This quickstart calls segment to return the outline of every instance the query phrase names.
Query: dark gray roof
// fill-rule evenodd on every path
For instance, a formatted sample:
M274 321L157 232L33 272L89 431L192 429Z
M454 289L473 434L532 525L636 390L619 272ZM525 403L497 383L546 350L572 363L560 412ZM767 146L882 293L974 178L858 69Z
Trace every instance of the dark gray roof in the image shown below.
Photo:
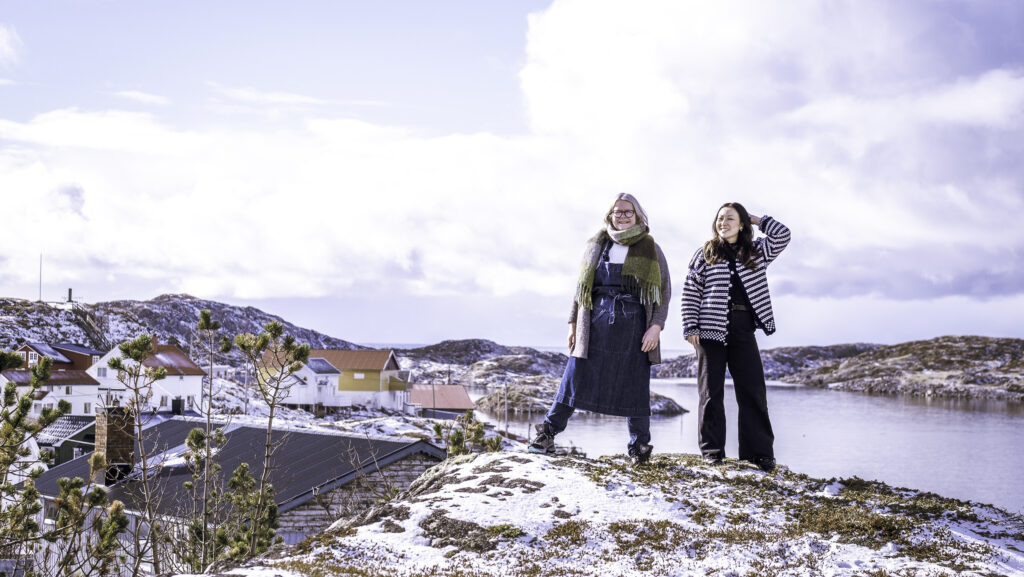
M47 343L29 343L28 346L35 350L41 355L50 357L54 362L71 364L72 360L67 357Z
M301 504L312 496L313 489L318 487L326 491L355 479L361 474L389 464L410 454L423 453L440 461L446 456L443 450L425 441L368 438L364 436L300 430L274 430L273 441L279 443L274 452L270 481L275 490L275 498L281 512ZM249 463L251 476L258 479L262 472L266 433L262 426L243 425L230 427L225 435L227 440L216 456L225 480L243 463ZM162 512L174 515L189 496L181 485L191 479L191 472L186 466L166 466L153 478L163 499L158 505ZM44 473L35 484L43 495L54 496L58 490L56 480L61 477L85 477L88 473L88 454ZM148 429L163 439L178 439L177 443L182 443L189 430L202 424L198 421L185 421L175 418ZM131 510L136 508L141 499L135 493L136 484L131 478L111 487L110 498L122 500ZM183 446L161 444L165 450L184 451Z
M183 443L189 431L200 425L198 421L187 421L180 419L155 418L145 430L144 445L148 454L166 450L172 447ZM36 482L36 487L43 495L52 496L59 494L58 479L64 477L72 478L79 477L85 479L89 478L89 459L92 451L77 458L57 466L43 473ZM136 455L138 455L138 444L136 444Z
M106 351L101 351L84 346L70 343L56 343L52 347L61 350L65 350L81 354L93 356L102 356L106 354Z
M40 432L36 438L38 445L53 446L58 444L62 441L71 437L94 424L95 418L91 416L77 415L65 415L60 417Z
M340 371L325 359L321 357L314 358L309 358L305 364L316 374L340 374Z

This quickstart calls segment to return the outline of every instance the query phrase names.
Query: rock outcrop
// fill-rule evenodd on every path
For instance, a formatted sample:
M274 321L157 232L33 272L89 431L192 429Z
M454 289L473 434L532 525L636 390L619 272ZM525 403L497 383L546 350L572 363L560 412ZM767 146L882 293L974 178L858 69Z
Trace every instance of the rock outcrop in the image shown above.
M622 457L594 460L570 456L554 458L523 453L489 453L453 458L427 471L396 499L338 523L322 535L231 569L231 575L316 574L379 576L468 575L576 575L580 576L723 575L1003 575L1024 576L1024 525L1019 517L998 509L856 478L816 479L781 468L767 475L746 463L730 460L720 467L709 466L696 455L656 455L646 467L630 467Z

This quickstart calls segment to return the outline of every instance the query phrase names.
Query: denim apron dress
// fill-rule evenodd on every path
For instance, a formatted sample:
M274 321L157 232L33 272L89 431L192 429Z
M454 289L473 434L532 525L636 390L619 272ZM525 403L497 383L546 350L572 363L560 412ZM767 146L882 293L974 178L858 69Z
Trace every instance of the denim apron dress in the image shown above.
M588 353L587 359L570 357L555 398L556 402L575 408L603 414L628 417L650 417L650 361L647 353L641 351L641 342L646 329L646 312L638 296L630 293L622 286L622 264L608 263L608 246L601 257L594 275Z

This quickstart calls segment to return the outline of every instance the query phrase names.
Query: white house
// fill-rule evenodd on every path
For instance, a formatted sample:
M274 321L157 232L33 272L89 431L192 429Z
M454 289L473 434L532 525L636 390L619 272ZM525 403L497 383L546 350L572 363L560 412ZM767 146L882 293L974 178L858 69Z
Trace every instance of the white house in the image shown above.
M100 383L84 370L51 370L49 381L38 390L33 401L32 414L37 417L44 409L55 409L61 399L71 404L69 415L93 416L97 405L97 394ZM18 387L19 394L23 394L28 388L32 372L28 369L9 369L0 373L0 388L13 381Z
M169 344L154 344L154 350L142 365L153 368L164 367L167 377L154 383L148 400L143 406L143 410L170 411L180 413L186 410L197 410L203 394L203 383L206 373L179 348ZM121 357L119 349L114 348L88 369L88 373L99 383L98 390L101 406L123 406L128 400L125 384L118 380L117 373L108 367L109 359Z

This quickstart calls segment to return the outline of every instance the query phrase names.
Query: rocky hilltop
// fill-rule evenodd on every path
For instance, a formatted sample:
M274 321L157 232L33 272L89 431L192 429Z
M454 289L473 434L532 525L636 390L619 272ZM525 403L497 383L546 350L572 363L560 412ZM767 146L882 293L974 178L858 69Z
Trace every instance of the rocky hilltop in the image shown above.
M860 354L799 371L783 380L818 387L862 392L958 398L994 398L1019 401L1024 401L1024 340L1019 339L970 336L946 336L933 339L878 347Z
M222 567L216 575L358 575L366 577L487 576L543 576L781 575L886 576L1024 575L1024 525L1020 517L998 509L856 478L816 479L781 468L768 475L743 462L728 460L722 467L711 467L692 455L656 455L646 467L630 468L621 457L593 460L570 456L554 458L523 453L489 453L452 458L429 470L393 500L353 517L343 519L323 534L292 547L280 547L243 566Z
M122 300L92 304L76 303L50 304L10 298L0 299L0 348L12 349L26 342L67 342L86 345L105 351L124 341L145 333L156 335L160 341L179 345L187 351L202 308L211 310L213 319L221 323L223 334L234 335L245 332L259 333L267 322L278 321L285 326L286 333L294 335L299 342L310 344L313 348L364 348L355 344L294 325L277 316L266 313L254 307L240 307L183 295L162 295L146 301ZM241 362L236 351L227 362Z

